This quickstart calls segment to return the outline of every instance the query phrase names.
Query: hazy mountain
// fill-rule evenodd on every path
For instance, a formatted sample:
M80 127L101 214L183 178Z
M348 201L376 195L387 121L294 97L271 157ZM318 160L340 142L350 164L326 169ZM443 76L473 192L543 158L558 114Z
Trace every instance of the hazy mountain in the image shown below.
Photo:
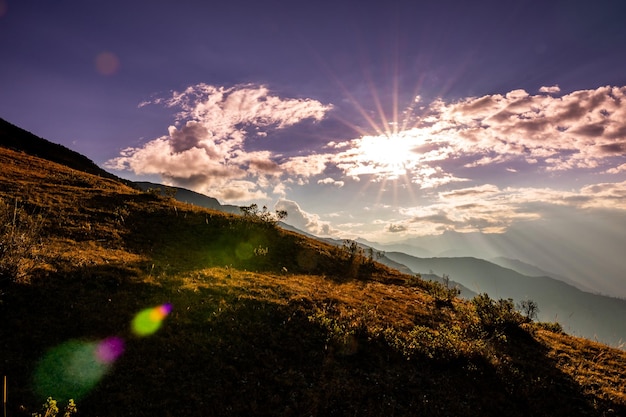
M413 255L413 256L426 257L434 256L437 254L432 251L419 246L413 245L409 242L405 243L390 243L386 244L371 242L367 240L359 237L356 241L365 245L376 248L381 251L390 251L401 252Z
M157 189L161 190L161 194L166 195L170 190L174 190L173 195L174 198L179 201L203 207L225 212L236 214L241 214L240 206L228 205L223 205L215 198L180 187L170 186L149 182L134 182L141 190L146 191L152 189Z
M585 286L567 278L550 272L545 271L535 266L516 259L512 259L504 257L491 258L490 261L505 268L513 269L523 275L540 277L543 276L548 276L574 286L585 292L596 293L592 288Z
M538 221L514 225L505 233L497 234L445 232L441 235L417 237L395 243L407 254L422 257L436 256L443 257L473 257L487 259L502 257L519 260L560 277L565 277L580 288L589 288L594 292L622 298L626 298L626 287L624 279L626 271L626 258L623 254L626 243L626 214L607 210L603 219L591 219L555 208L553 218L546 222ZM373 244L377 248L385 250L394 246ZM571 220L577 221L578 228L571 228ZM617 228L608 224L624 224L624 228ZM424 254L423 248L428 248L430 254ZM559 216L566 217L568 221L559 220Z
M487 293L493 298L513 298L517 303L527 298L536 301L540 307L539 320L544 321L559 321L568 332L611 344L617 345L626 340L626 323L623 319L626 315L626 300L588 293L566 283L547 276L534 277L523 275L511 269L505 268L485 260L470 257L456 258L420 258L397 252L387 252L386 257L408 266L414 273L448 274L451 279L478 293Z
M378 262L404 273L411 274L417 274L411 268L401 262L399 262L391 257L387 256L386 252L382 251L378 248L371 245L368 245L362 242L368 242L364 239L358 239L357 242L366 255L370 249L374 251L375 258ZM462 284L450 278L448 284L451 287L457 287L460 291L459 295L463 298L470 299L478 294ZM422 278L422 279L435 281L440 283L444 283L443 275L427 272L419 272ZM343 246L345 240L341 240L329 238L319 238L311 235L311 237L327 242L339 247Z

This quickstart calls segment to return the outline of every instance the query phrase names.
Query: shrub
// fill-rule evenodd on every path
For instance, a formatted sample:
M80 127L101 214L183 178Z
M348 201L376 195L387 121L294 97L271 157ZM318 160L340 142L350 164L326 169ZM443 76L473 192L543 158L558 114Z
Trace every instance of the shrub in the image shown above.
M557 322L539 322L534 324L537 328L550 331L554 333L562 334L563 332L564 334L563 329L561 324Z
M59 411L57 403L58 402L51 397L48 397L46 401L42 406L42 413L36 412L31 415L34 417L56 417ZM70 417L77 412L77 408L75 403L73 399L69 399L68 403L64 410L63 417Z
M251 204L253 205L240 207L240 212L241 210L243 216L249 219L260 222L264 224L271 225L276 225L280 221L284 220L288 215L287 211L283 210L276 210L275 213L271 213L267 207L268 206L263 206L260 210L257 204Z
M515 310L514 304L512 299L501 299L497 301L490 298L487 294L483 293L478 295L471 300L474 307L482 328L489 336L494 336L499 339L506 340L506 333L514 328L519 327L520 324L525 321L521 314Z
M460 289L456 286L451 286L449 276L445 273L442 278L443 284L436 281L430 281L431 285L429 289L429 293L435 298L435 302L438 307L452 307L453 303L452 302L460 293Z

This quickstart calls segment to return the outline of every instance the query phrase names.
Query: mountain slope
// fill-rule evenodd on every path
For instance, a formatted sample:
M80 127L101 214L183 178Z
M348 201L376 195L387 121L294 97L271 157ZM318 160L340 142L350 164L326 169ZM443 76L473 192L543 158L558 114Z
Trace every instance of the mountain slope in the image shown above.
M618 299L584 292L568 284L550 277L530 277L481 259L473 258L419 258L396 252L387 252L386 256L409 267L413 272L434 272L438 274L448 274L452 280L455 280L477 292L485 292L495 298L513 298L517 303L527 298L536 301L541 309L539 316L543 321L558 321L570 332L593 339L597 339L617 346L626 339L626 323L622 319L626 314L626 300Z
M491 262L506 268L508 268L516 271L523 275L540 277L543 276L547 276L564 282L586 292L595 293L595 291L591 288L580 284L563 276L545 271L535 266L516 259L512 259L504 257L498 257L491 259Z
M12 124L0 118L0 146L22 152L58 163L77 170L106 178L113 179L130 185L130 181L124 180L102 169L92 161L83 155L69 149L61 145L53 143L45 139L36 136L31 133Z
M0 370L8 380L7 415L29 415L50 395L63 402L73 395L83 416L157 415L212 416L391 416L519 416L624 415L626 411L626 352L529 323L504 306L483 298L475 303L448 297L444 287L401 273L331 245L277 227L272 223L202 208L139 191L114 180L92 175L46 160L0 147L0 236L5 247L31 242L17 261L19 275L0 279ZM139 314L144 308L171 305L171 313L149 333L136 331L161 316ZM16 230L26 239L10 240Z
M222 205L217 199L189 190L179 187L169 186L148 182L135 182L134 184L143 191L158 189L162 195L166 195L170 192L172 192L172 197L179 201L207 208L234 214L241 214L240 206L228 205Z
M466 233L447 231L439 235L416 237L402 242L400 252L419 257L474 257L482 259L490 259L498 257L517 259L571 280L583 288L592 288L594 292L626 299L626 287L624 283L624 271L626 271L626 259L623 255L623 249L626 245L626 234L621 232L626 225L626 211L607 209L602 216L588 217L583 213L561 212L559 208L555 207L550 221L524 222L512 225L504 234L492 234L476 232ZM374 245L385 251L398 251L390 247ZM427 254L421 248L428 248Z

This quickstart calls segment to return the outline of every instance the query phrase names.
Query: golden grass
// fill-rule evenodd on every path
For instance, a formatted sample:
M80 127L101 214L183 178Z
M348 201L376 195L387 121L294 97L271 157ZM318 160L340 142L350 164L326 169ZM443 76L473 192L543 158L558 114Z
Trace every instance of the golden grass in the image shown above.
M544 331L537 331L536 338L549 348L548 356L556 361L557 368L569 375L587 394L621 404L626 404L626 352L587 339L574 337L566 335L559 335Z

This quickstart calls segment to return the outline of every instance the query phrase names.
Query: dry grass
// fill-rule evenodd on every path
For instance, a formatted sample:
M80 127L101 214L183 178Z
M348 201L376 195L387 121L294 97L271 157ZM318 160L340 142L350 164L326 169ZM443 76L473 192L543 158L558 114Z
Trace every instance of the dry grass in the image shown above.
M350 263L339 248L276 228L140 192L114 181L76 171L37 158L0 148L0 199L44 219L34 257L39 261L29 280L6 287L0 305L3 325L0 329L1 371L10 378L11 415L18 415L18 405L30 407L44 401L31 390L31 374L45 351L66 341L121 335L128 339L128 347L111 372L88 395L77 402L81 415L158 415L213 416L256 415L468 416L619 415L626 412L626 352L582 339L546 331L529 324L504 327L498 332L485 331L471 302L442 300L441 288L360 258ZM140 309L169 301L175 308L162 329L151 338L137 339L128 334L129 321ZM254 248L267 248L267 254L255 254Z

